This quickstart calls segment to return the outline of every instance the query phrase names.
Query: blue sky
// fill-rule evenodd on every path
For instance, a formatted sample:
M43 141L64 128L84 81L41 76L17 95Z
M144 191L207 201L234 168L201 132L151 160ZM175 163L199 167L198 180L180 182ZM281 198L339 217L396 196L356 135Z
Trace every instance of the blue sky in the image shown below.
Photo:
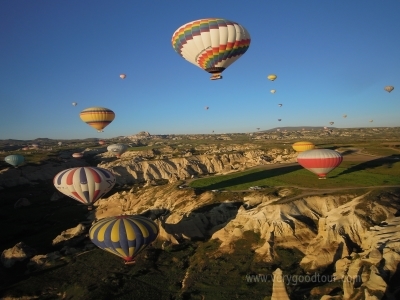
M233 1L184 1L36 0L1 0L0 5L0 98L1 105L0 139L33 139L41 137L64 139L97 137L102 138L130 135L142 131L159 134L247 132L283 126L328 126L331 120L339 127L400 126L400 56L399 22L400 0L377 1L373 0L354 1L338 0L269 1L265 0ZM187 22L210 17L224 18L240 23L250 32L251 40L250 49L225 71L222 80L210 81L208 73L186 61L174 51L171 45L171 37L175 30ZM115 120L101 134L80 120L79 111L92 106L102 106L112 109L116 115ZM265 77L273 72L279 78L272 83ZM396 87L390 94L382 89L388 84ZM125 81L118 78L121 73L127 74ZM270 89L277 89L276 94L271 94ZM71 102L79 102L75 108Z

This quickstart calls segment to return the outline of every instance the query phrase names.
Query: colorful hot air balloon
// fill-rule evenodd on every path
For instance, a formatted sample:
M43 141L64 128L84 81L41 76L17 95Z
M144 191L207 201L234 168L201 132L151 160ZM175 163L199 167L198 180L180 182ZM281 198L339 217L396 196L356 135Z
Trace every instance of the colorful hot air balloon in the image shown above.
M128 146L124 144L112 144L107 147L108 152L114 153L118 159L119 158L120 158L122 154L126 152L128 148Z
M312 149L314 150L309 150L302 152L297 156L297 160L300 165L306 169L318 175L319 179L325 179L327 174L328 173L338 166L339 166L343 159L342 155L336 151L328 149Z
M191 63L212 74L210 80L221 79L221 73L234 62L238 59L248 50L251 40L250 35L246 29L241 25L235 22L220 18L209 18L207 19L202 19L190 22L179 27L174 33L171 40L174 50L185 59Z
M122 79L125 79L126 78L126 74L120 74L120 76L118 76Z
M61 192L69 197L78 201L88 206L90 210L93 203L94 203L112 189L116 182L115 176L109 171L105 169L97 167L77 167L61 171L54 177L53 182L54 186Z
M301 152L314 149L315 147L316 146L312 143L307 141L300 141L302 142L297 142L292 145L292 147L295 151L300 152Z
M274 90L273 88L270 92L273 94L277 93L276 92L275 88Z
M333 125L335 123L333 122L329 122L330 125Z
M75 106L77 105L77 102L72 102L72 105Z
M278 104L279 107L282 107L282 104Z
M85 109L81 111L80 116L81 120L88 124L90 126L100 131L104 129L107 126L113 121L115 117L115 113L111 110L107 108L101 107L91 107Z
M89 236L92 242L98 247L124 259L126 264L133 263L135 257L154 241L157 237L159 232L157 224L149 219L139 215L123 215L119 216L115 216L102 219L92 225L89 231Z
M268 79L272 81L273 81L278 77L274 74L271 74L267 76Z
M15 167L16 168L24 163L25 159L24 156L17 154L13 155L9 155L5 157L4 161L9 164Z
M384 90L390 93L391 92L395 89L394 88L393 86L386 86L385 85Z
M82 158L83 157L83 153L73 153L72 156L74 158Z

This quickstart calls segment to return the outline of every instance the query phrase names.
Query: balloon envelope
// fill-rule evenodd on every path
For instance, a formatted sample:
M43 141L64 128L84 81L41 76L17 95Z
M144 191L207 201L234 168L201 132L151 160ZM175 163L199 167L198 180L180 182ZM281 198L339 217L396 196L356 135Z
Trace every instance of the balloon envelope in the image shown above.
M272 81L273 81L278 77L274 74L271 74L267 76L268 79Z
M82 158L83 157L83 153L73 153L72 156L74 158Z
M174 32L171 40L172 46L176 52L189 62L212 74L219 74L222 72L245 53L249 48L251 40L250 35L246 29L241 25L235 22L220 18L209 18L192 21L183 25ZM213 78L210 79L218 79L222 76Z
M390 93L390 92L394 90L394 87L392 86L387 86L383 89L386 91Z
M9 155L5 157L4 161L11 165L15 167L17 167L25 162L24 156L16 154L14 155Z
M276 91L277 90L273 89L270 91L272 94L276 93Z
M127 145L123 144L112 144L107 147L108 152L114 153L118 158L124 153L127 151L128 147Z
M103 129L107 126L113 121L115 117L115 113L111 110L107 108L101 107L92 107L84 109L80 114L80 117L82 121L86 123L90 126L98 130L102 130Z
M122 215L102 219L92 225L89 231L89 236L92 242L98 247L122 258L127 262L131 261L152 242L157 238L159 232L157 224L147 218L137 215Z
M126 74L120 74L120 78L123 79L127 78L126 77Z
M72 105L75 106L78 104L76 102L72 102Z
M279 107L282 107L282 104L278 104Z
M78 201L86 205L90 205L94 203L112 189L115 184L116 180L115 176L109 171L105 169L97 167L78 167L76 168L71 168L60 172L54 177L53 182L54 186L61 192L69 197Z
M336 151L328 149L315 149L302 152L297 156L298 163L306 169L316 174L321 178L326 178L327 174L338 166L339 166L343 159L342 155Z
M314 149L315 147L315 145L311 142L305 141L301 141L293 144L292 147L295 151L300 152L301 152Z
M332 125L335 123L333 122L328 123L331 125Z

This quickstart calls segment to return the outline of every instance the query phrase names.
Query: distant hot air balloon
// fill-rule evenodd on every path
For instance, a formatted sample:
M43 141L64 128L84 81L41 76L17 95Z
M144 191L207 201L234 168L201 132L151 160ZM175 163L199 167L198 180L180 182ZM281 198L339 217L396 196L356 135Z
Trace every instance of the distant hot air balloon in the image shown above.
M205 109L208 110L209 108L210 107L206 106Z
M88 210L92 208L90 206L112 189L115 184L116 180L115 176L109 171L105 169L97 167L77 167L61 171L54 177L53 182L54 186L62 193L73 199L74 199L88 206Z
M16 168L24 163L25 159L24 156L17 154L13 154L15 155L9 155L5 157L4 161L9 164L15 167Z
M390 93L391 92L395 89L394 88L393 86L386 86L385 85L384 90Z
M124 144L112 144L107 147L108 152L114 153L118 159L119 158L120 158L122 154L126 152L128 148L128 146Z
M272 81L273 81L278 77L274 74L271 74L267 76L268 79Z
M62 144L62 142L58 142L58 146L61 146Z
M312 150L308 150L300 153L297 157L298 163L306 169L318 175L319 179L325 179L327 174L328 173L338 166L339 166L343 159L342 155L336 151L328 149L314 149Z
M292 145L292 147L295 151L300 152L301 152L314 149L315 147L315 146L312 142L304 141L300 141L302 142L297 142Z
M126 74L120 74L120 76L118 76L122 79L125 79L126 78Z
M335 123L333 122L329 122L330 125L333 125Z
M278 104L279 107L282 107L282 104Z
M246 29L241 25L235 22L220 18L210 18L206 19L202 19L190 22L179 27L173 34L171 42L175 51L185 59L191 63L212 74L210 80L222 79L221 73L234 62L238 59L248 50L251 40L250 35Z
M25 150L29 150L29 147L23 147L22 150L27 151Z
M278 128L277 131L279 132L281 129Z
M80 118L86 123L90 126L98 130L98 131L102 130L107 126L113 121L115 117L115 113L111 110L107 108L101 107L91 107L83 110L80 114Z
M258 130L260 130L260 128L255 128Z
M343 118L347 118L347 115L345 114L344 113Z
M214 133L214 130L212 130L212 133Z
M324 129L327 130L329 128L325 126L324 125Z
M74 158L82 158L83 157L83 153L73 153L72 156Z
M36 149L40 148L39 147L39 145L37 144L32 144L31 146Z
M273 94L277 93L276 92L275 88L274 90L273 88L270 92Z
M373 122L373 120L368 121L371 122Z
M278 121L281 121L283 119L278 119Z
M89 231L89 236L92 242L98 247L124 259L126 264L134 262L134 258L148 246L157 238L159 231L156 223L149 219L139 215L123 215L119 216L115 216L102 219L92 225Z
M107 143L103 140L99 140L98 143L100 145L104 145Z
M73 107L74 106L77 106L77 102L72 102Z

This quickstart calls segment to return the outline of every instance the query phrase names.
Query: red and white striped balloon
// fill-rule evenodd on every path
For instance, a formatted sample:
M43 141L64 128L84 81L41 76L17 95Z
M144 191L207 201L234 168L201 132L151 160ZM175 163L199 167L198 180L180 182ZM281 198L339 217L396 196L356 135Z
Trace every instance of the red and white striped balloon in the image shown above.
M328 149L315 149L302 152L297 156L297 160L300 165L306 169L318 175L319 179L325 179L327 174L341 164L343 158L341 154L336 151Z
M54 186L61 192L67 196L80 202L86 205L90 205L94 203L112 189L116 182L115 176L109 171L105 169L97 167L78 167L72 168L60 172L54 177L53 182Z

